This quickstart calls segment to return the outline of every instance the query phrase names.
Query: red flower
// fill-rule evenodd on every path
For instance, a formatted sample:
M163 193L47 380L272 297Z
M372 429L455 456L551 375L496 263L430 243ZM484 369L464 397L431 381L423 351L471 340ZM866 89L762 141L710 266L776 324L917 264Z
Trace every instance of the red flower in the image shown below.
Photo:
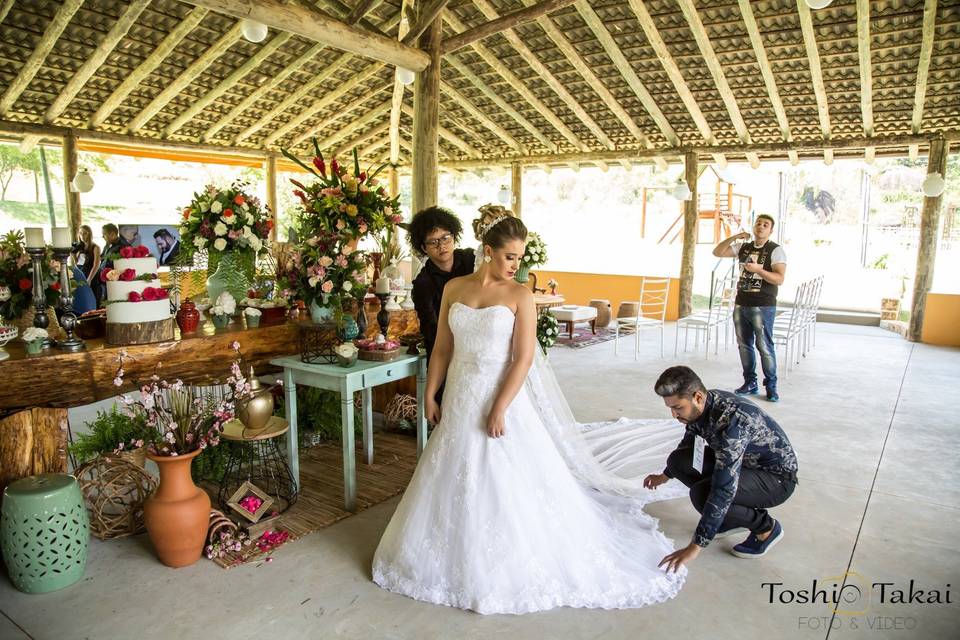
M234 216L234 212L232 211L233 210L228 208L223 210L223 218L229 218Z
M362 183L363 182L366 180L366 174L365 172L361 172L358 177L358 181Z
M243 205L245 203L245 199L243 195L238 194L234 199L234 203L239 206L239 205Z
M163 299L168 299L168 293L166 289L160 288L155 288L156 293L157 297L158 300Z
M324 177L326 177L325 168L325 164L323 160L319 156L313 157L313 164Z
M334 175L339 175L339 165L336 159L335 158L331 160L331 170Z
M190 213L191 211L189 207L187 207L183 209L183 217L185 220L190 217Z
M121 257L125 259L129 259L134 257L134 251L133 247L124 247L120 249L120 253Z
M133 281L136 277L136 272L133 268L128 268L123 271L120 275L120 281Z
M143 299L137 291L132 291L128 293L128 302L139 302Z
M21 278L18 283L19 287L22 291L26 291L32 289L32 280L28 278Z
M273 229L274 225L274 224L273 220L267 220L265 223L266 228L268 232Z
M61 286L60 282L55 282L50 285L50 288L56 291L60 291Z
M148 248L142 245L141 245L134 248L134 257L141 258L150 257L150 252Z
M300 199L304 204L307 202L306 195L304 192L298 189L294 189L294 195Z
M142 301L152 301L157 300L157 296L156 289L152 287L146 287L142 293Z

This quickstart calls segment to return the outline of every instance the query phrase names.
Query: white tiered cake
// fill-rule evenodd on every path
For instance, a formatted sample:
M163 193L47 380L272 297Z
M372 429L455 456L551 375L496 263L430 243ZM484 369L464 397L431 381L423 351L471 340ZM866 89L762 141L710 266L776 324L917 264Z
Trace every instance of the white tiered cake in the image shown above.
M114 259L114 269L120 279L106 279L107 299L106 312L107 342L114 344L136 344L173 339L173 323L170 308L170 302L157 276L157 259L152 257L136 257ZM134 279L123 279L122 274L132 274Z

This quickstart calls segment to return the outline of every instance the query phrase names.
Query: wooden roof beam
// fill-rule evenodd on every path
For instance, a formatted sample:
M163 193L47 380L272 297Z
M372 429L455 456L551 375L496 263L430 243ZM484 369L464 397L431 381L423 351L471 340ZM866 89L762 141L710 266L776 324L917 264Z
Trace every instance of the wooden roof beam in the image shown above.
M732 90L726 78L718 58L713 48L701 19L692 0L677 0L705 61L730 118L739 139L741 143L747 144L751 143L751 138ZM750 153L747 158L751 166L755 169L760 166L760 160L756 154Z
M402 37L401 42L406 45L412 45L434 21L438 18L449 2L449 0L421 0L422 7L418 12L417 20L409 27L409 31ZM429 1L429 5L424 3Z
M462 108L509 146L522 154L527 154L526 147L515 139L501 126L493 120L482 110L471 103L467 97L455 88L445 81L441 80L441 91L454 101Z
M238 18L252 19L273 28L299 35L313 41L324 43L331 47L385 63L401 66L418 72L424 70L431 63L428 54L382 35L356 28L334 19L311 7L296 3L287 3L282 0L183 0L189 3Z
M501 32L506 39L536 73L561 99L573 113L594 135L601 143L609 149L614 149L615 145L603 129L595 121L579 102L522 41L518 35L510 28ZM472 0L486 18L493 20L497 18L498 14L488 0ZM581 143L577 146L582 150L586 150L586 146Z
M191 31L201 22L208 12L202 8L194 8L189 14L172 29L154 51L132 71L100 106L90 119L88 125L93 128L99 128L106 120L140 83L153 72L184 38Z
M869 0L856 0L857 18L857 34L860 80L860 91L861 111L863 123L863 132L865 136L874 136L874 125L872 105L872 71L871 54L870 11ZM873 164L875 151L873 147L866 147L865 152L865 162Z
M597 14L586 0L577 0L575 5L579 13L600 43L616 67L671 146L676 146L680 144L680 140L670 124L614 40Z
M405 91L405 85L397 79L395 72L393 86L390 116L389 139L390 144L389 153L389 159L392 164L397 164L399 160L399 131L401 108ZM401 0L401 4L398 14L399 18L398 39L402 40L409 31L410 23L406 15L406 11L411 5L413 0Z
M309 129L300 134L289 143L288 148L293 149L304 143L318 134L329 125L371 98L376 97L391 86L388 83L377 87L366 94L356 102L350 104L343 109L334 111L325 118L311 125ZM352 122L344 124L348 132L358 126L363 126L376 118L372 115L369 120ZM381 106L374 109L376 116L383 115L384 111L380 111ZM339 99L343 95L335 96L334 100Z
M19 72L0 97L0 117L6 117L14 104L33 79L56 42L82 4L83 0L65 0L56 12L41 38L33 48L30 55L20 68Z
M478 150L448 129L439 125L438 130L440 137L445 139L449 142L463 151L468 156L475 158L481 158L482 154ZM404 104L402 107L402 112L412 118L414 115L412 108Z
M919 134L922 127L922 120L928 76L933 44L935 37L935 27L937 7L937 0L926 0L924 6L921 47L917 70L916 87L911 123L912 133ZM909 147L909 155L912 160L916 160L918 155L918 148L915 144Z
M631 117L592 70L590 65L582 58L573 45L562 32L547 15L542 15L536 19L538 24L584 79L587 83L598 95L604 103L631 134L647 148L652 146L648 138L640 129ZM658 158L658 166L659 170L665 170L667 166L664 160ZM522 0L529 8L535 0Z
M792 138L791 130L772 70L759 31L749 0L738 0L739 6L746 29L763 78L769 99L785 142L790 142ZM799 164L799 157L795 151L789 151L790 162L794 165Z
M492 19L488 22L484 23L443 41L441 49L442 53L446 54L495 34L537 19L549 13L563 8L572 4L576 0L545 0L535 4L525 1L526 8Z
M65 111L70 103L127 33L147 6L151 0L134 0L127 7L108 32L98 44L96 48L73 75L53 102L46 111L43 118L46 123L51 123Z
M351 24L355 24L378 5L380 4L382 0L359 0L347 17L344 22L349 25Z
M321 149L331 149L330 157L337 157L341 155L352 156L352 149L357 145L352 141L345 143L339 143L357 130L361 130L389 113L391 104L389 100L372 109L357 119L351 122L326 138L318 140ZM368 139L369 132L357 139L361 143ZM389 125L388 121L381 127L384 132Z
M629 0L629 4L656 54L697 128L707 144L715 144L716 140L711 129L694 97L654 23L642 0ZM715 162L722 167L726 166L726 159L722 153L715 153L713 157Z
M232 27L202 54L162 91L138 114L128 124L127 128L130 133L134 133L139 130L171 101L197 77L230 48L241 36L240 22L236 22Z
M825 142L829 143L831 135L831 130L828 101L821 68L819 52L817 46L810 8L806 4L805 0L797 0L797 4L804 44L808 60L818 111L818 116L823 137ZM833 160L832 149L824 148L824 161L828 166Z
M3 0L2 4L0 4L0 23L4 20L8 14L14 3L14 0Z

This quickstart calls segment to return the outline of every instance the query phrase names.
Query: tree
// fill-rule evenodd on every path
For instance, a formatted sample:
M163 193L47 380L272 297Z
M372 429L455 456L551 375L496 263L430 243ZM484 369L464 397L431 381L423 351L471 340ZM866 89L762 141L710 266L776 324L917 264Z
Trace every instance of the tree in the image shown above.
M16 146L7 144L0 144L0 200L6 200L6 192L12 179L17 172L36 174L40 169L39 154L22 154Z

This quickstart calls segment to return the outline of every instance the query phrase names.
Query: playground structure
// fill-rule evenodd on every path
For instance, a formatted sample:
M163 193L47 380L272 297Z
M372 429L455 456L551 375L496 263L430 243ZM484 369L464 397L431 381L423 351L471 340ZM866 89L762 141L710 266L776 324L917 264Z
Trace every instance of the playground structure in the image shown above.
M698 209L698 224L697 243L710 243L715 244L732 233L750 213L752 209L752 196L734 192L735 183L727 180L711 165L707 167L716 178L711 192L707 190L703 173L699 178L697 191ZM682 237L683 227L683 203L681 201L678 215L658 240L658 244L667 243L672 244ZM641 238L645 237L647 194L647 188L644 186L642 201ZM704 239L704 227L712 228L712 235Z

